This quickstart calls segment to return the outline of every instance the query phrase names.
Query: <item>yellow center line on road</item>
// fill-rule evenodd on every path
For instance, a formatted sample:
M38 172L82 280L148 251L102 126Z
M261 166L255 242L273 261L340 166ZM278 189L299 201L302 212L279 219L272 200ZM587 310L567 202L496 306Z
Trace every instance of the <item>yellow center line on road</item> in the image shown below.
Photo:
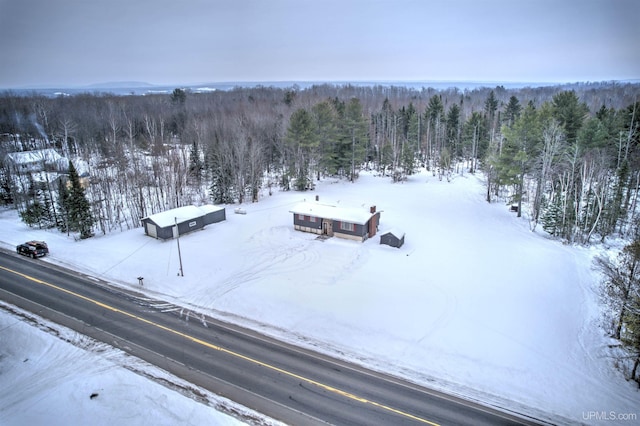
M118 313L165 331L169 332L206 347L238 358L246 361L272 370L307 383L316 386L329 392L337 394L349 399L373 406L422 423L434 426L441 426L438 424L383 404L360 397L351 393L297 374L230 350L213 344L184 333L162 325L136 315L66 289L8 268L0 266L1 269L29 280L38 284L43 285L92 303L110 311Z

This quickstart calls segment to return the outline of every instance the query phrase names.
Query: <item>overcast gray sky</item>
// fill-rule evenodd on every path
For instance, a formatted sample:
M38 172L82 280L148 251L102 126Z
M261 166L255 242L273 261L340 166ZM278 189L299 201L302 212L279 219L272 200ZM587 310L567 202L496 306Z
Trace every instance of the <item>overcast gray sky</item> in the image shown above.
M118 81L141 81L157 84L189 84L231 81L403 81L565 82L640 79L640 0L630 0L317 0L0 0L0 87L81 85Z

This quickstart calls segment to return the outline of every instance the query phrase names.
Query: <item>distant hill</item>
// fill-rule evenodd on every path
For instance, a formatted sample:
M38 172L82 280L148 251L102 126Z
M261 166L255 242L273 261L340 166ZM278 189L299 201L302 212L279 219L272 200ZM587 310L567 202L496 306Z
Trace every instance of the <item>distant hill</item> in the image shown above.
M380 86L385 87L402 87L413 90L420 91L426 88L442 91L455 88L462 91L486 88L495 88L499 86L508 90L514 90L526 88L559 87L565 90L571 90L586 86L594 88L628 84L634 85L639 84L640 80L627 80L592 82L557 83L551 82L530 82L430 81L236 81L181 84L155 84L137 81L121 81L105 82L82 86L34 87L28 87L9 89L14 93L25 95L36 93L49 97L66 96L90 92L107 93L115 95L140 95L169 94L177 87L193 93L208 93L218 91L227 91L236 88L247 88L264 87L269 88L303 90L316 86L328 85L335 86L370 87ZM4 90L0 86L0 93Z
M124 88L152 88L156 86L148 82L126 81L120 81L118 82L107 82L91 84L83 87L91 89L101 89Z

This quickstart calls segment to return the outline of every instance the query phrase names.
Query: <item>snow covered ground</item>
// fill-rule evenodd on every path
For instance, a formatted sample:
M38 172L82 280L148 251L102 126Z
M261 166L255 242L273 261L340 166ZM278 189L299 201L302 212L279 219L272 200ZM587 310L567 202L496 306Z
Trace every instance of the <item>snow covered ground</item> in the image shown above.
M363 172L356 183L326 179L312 192L276 192L257 203L242 205L247 215L233 215L234 206L227 207L227 220L180 238L184 277L180 277L177 241L162 242L145 236L141 228L77 242L55 231L29 230L12 210L0 213L0 246L10 249L28 239L45 239L49 244L51 256L38 260L72 267L122 286L139 288L137 276L144 276L144 291L150 295L231 321L295 343L408 378L416 382L525 413L556 423L594 423L605 414L640 415L639 391L616 370L608 346L610 342L600 327L596 276L590 266L595 250L563 245L539 233L530 233L527 220L519 219L502 204L485 203L481 178L472 175L456 176L452 182L441 181L427 173L411 176L407 182L392 184L390 179ZM317 240L315 235L294 231L290 208L300 202L317 196L325 203L366 208L374 204L381 212L380 232L399 227L406 232L406 244L399 249L379 244L379 236L362 243L339 239ZM0 413L12 412L15 402L0 397ZM4 361L0 358L0 371L7 371ZM16 370L29 367L12 365Z
M235 418L219 411L235 412L248 418L260 418L258 414L211 394L127 354L6 304L0 303L0 422L4 426L17 425L121 425L214 425L228 426L244 424ZM172 384L170 388L158 383ZM144 376L155 378L150 380Z

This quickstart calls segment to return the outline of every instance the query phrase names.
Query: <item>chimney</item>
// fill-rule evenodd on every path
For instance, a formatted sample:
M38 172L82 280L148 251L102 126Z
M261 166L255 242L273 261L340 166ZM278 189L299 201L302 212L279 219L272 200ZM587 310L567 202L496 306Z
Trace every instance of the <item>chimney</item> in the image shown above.
M374 205L375 206L371 206L370 209L370 213L372 214L376 212L376 206Z

